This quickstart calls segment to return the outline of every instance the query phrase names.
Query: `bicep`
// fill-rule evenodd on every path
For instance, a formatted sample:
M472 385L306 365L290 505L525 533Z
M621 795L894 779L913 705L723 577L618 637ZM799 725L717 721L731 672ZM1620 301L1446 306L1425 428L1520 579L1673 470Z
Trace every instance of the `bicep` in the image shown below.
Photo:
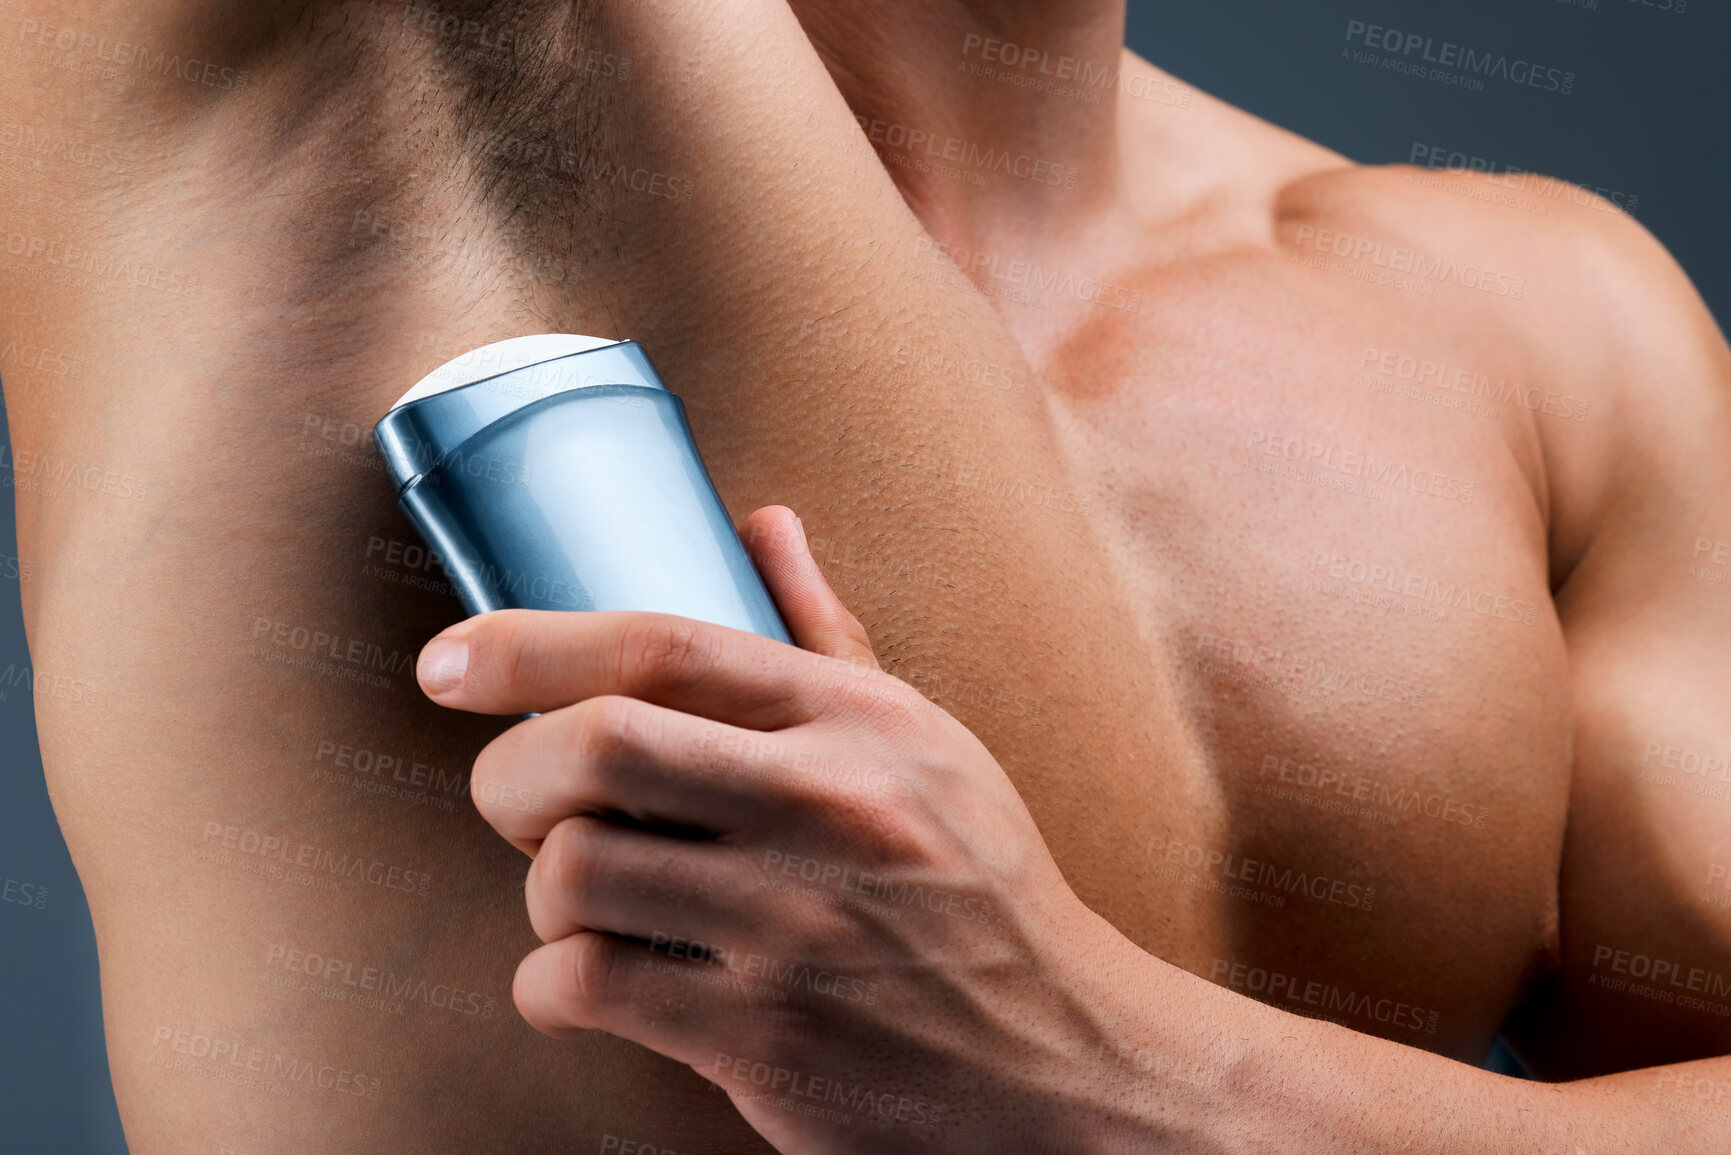
M1559 875L1560 971L1510 1025L1517 1050L1546 1073L1569 1077L1731 1054L1731 583L1731 466L1721 450L1731 442L1731 361L1717 332L1696 335L1678 377L1642 381L1625 388L1623 406L1647 408L1643 419L1626 422L1615 451L1597 464L1610 480L1585 550L1557 595L1571 663L1574 763L1569 821Z

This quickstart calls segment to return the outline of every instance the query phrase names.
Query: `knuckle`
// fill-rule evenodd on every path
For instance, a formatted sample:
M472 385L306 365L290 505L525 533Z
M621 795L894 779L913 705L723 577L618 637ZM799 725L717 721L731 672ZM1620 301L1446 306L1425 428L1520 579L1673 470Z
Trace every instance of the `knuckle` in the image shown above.
M829 824L853 845L872 848L872 853L887 860L908 863L928 860L951 840L944 833L949 824L943 813L922 790L876 790L855 786L833 802Z
M604 696L587 700L572 709L568 734L568 754L572 764L595 779L603 779L621 767L633 745L638 725L639 706L634 700L616 696Z
M517 727L500 735L481 750L470 768L469 795L478 812L492 824L496 818L509 816L509 807L501 808L497 803L503 788L511 785L514 777L514 768L523 757L523 735Z
M773 782L772 789L774 799L797 814L813 815L823 818L843 812L849 804L845 789L831 782L810 776L794 775Z
M714 629L693 620L668 616L653 616L634 623L622 634L620 667L632 684L659 686L687 682L699 676L714 664L721 638Z
M874 855L886 861L905 862L923 857L927 839L927 830L919 815L909 808L888 800L866 798L855 791L835 811L832 821L835 827L856 844L871 847Z
M859 667L859 677L853 678L847 698L850 708L864 722L873 728L894 735L914 734L921 730L932 709L931 703L915 688L891 675Z
M568 951L563 954L557 995L565 1006L579 1009L599 1007L612 1001L618 968L618 952L614 944L601 934L587 933L575 936Z
M943 867L948 856L939 840L934 838L931 824L920 815L907 808L896 807L877 814L874 829L883 852L890 860L902 863ZM940 869L937 873L948 874L946 870Z
M471 677L480 674L493 691L509 694L531 685L534 665L534 632L526 628L519 615L510 610L483 615L469 633Z
M784 798L795 814L828 832L838 845L872 849L872 853L889 858L902 858L920 839L920 815L902 799L858 782L795 782L787 785Z
M537 857L538 864L544 859L547 883L560 895L579 895L588 893L598 881L600 873L599 848L589 822L581 818L572 818L559 823L547 836Z
M469 790L471 800L479 813L490 822L495 808L490 799L496 797L499 772L495 764L502 757L495 749L495 743L487 746L478 754L471 768Z

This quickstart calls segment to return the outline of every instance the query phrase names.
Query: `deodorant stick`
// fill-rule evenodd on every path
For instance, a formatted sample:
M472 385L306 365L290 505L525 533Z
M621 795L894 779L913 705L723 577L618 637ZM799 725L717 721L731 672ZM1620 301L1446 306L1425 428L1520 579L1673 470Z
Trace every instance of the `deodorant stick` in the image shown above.
M727 626L791 643L791 637L743 546L697 451L681 400L665 387L639 344L572 335L537 335L500 342L464 355L436 370L403 396L375 428L375 436L405 513L434 552L471 615L505 608L661 612Z

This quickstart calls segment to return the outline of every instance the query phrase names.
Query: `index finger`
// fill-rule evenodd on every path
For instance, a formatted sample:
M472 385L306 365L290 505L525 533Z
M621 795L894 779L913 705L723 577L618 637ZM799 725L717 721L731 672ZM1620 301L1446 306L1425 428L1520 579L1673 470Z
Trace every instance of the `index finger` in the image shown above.
M440 705L485 714L542 713L602 695L626 696L731 725L758 730L782 729L813 720L830 695L822 691L826 683L843 689L851 672L863 680L876 670L812 654L754 634L671 615L638 613L504 610L477 616L446 630L423 649L416 672L423 688Z

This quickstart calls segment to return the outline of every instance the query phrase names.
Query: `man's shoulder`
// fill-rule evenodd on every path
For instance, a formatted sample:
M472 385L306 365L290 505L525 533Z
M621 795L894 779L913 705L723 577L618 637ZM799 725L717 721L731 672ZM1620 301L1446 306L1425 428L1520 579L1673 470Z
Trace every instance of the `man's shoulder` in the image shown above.
M1414 321L1463 335L1495 363L1514 366L1535 396L1568 395L1588 418L1580 423L1533 420L1534 448L1542 448L1553 543L1564 556L1580 554L1634 477L1649 485L1686 487L1702 485L1712 467L1699 452L1677 452L1708 437L1731 437L1731 352L1719 327L1682 267L1644 226L1609 200L1577 186L1541 177L1346 163L1301 174L1281 188L1274 232L1282 245L1328 242L1332 254L1401 268L1436 281L1436 294L1410 298Z
M1654 345L1688 342L1702 354L1724 342L1693 285L1664 245L1617 203L1579 185L1530 173L1499 174L1398 164L1381 166L1343 164L1303 173L1281 189L1279 215L1289 228L1310 222L1351 238L1333 243L1401 248L1429 267L1453 268L1458 284L1478 292L1452 295L1470 311L1483 311L1509 322L1497 328L1527 334L1541 351L1568 360L1591 353L1595 364L1608 368L1634 356L1647 361Z
M1330 231L1330 244L1387 255L1401 249L1401 260L1450 286L1423 306L1451 311L1452 318L1506 348L1515 347L1549 376L1598 397L1595 407L1607 412L1627 402L1663 400L1680 413L1729 401L1731 357L1720 329L1681 265L1643 225L1611 201L1584 188L1550 178L1421 168L1408 165L1366 166L1343 164L1303 174L1281 189L1275 230L1289 241L1306 225Z
M1494 173L1403 164L1364 165L1237 107L1199 92L1179 123L1153 109L1138 109L1143 129L1197 175L1190 190L1196 203L1237 206L1247 227L1258 228L1266 211L1275 245L1290 250L1303 227L1310 245L1325 228L1336 256L1370 253L1385 261L1398 248L1401 260L1427 271L1442 270L1467 291L1425 298L1430 307L1453 308L1507 336L1531 343L1533 355L1552 362L1593 354L1592 363L1607 368L1630 357L1646 359L1649 345L1688 342L1703 352L1724 343L1691 282L1664 247L1625 210L1630 198L1603 195L1563 180L1529 172ZM1132 56L1128 66L1162 81L1170 77Z

